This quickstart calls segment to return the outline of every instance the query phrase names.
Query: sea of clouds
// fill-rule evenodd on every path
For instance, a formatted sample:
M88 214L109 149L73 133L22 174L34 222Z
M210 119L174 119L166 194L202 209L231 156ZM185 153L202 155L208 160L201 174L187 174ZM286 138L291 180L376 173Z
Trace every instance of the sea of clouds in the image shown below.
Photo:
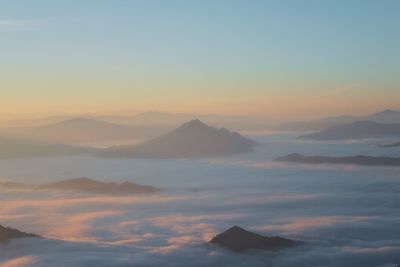
M0 267L32 266L36 267L59 266L116 266L268 266L285 267L296 266L393 267L400 263L400 173L398 168L342 166L296 166L274 163L271 159L293 152L312 154L346 155L357 154L382 155L396 155L400 153L393 149L380 149L368 142L323 144L316 142L303 143L296 140L277 138L266 142L254 153L227 158L200 160L111 160L75 157L8 160L0 161L0 179L36 184L83 176L106 181L129 181L157 186L162 189L161 193L153 195L129 195L118 196L36 190L0 189L0 224L41 235L43 239L21 239L0 245ZM256 251L240 254L205 244L216 234L234 225L238 225L255 232L266 235L277 235L303 241L306 245L278 252Z

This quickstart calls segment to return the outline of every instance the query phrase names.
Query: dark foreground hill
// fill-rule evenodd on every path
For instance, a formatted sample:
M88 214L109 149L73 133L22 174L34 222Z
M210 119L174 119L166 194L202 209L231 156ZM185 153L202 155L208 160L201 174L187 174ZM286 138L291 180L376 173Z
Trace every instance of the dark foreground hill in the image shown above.
M335 140L356 139L375 138L396 137L400 137L400 123L393 123L389 124L381 123L370 121L359 121L348 124L341 125L335 126L315 133L299 136L303 139L318 140Z
M38 236L30 233L26 233L13 228L5 227L0 225L0 243L8 242L9 241L13 239L20 238L25 238L40 237Z
M187 158L212 157L230 155L239 153L250 152L257 143L254 141L244 137L238 133L230 131L224 128L219 129L214 127L210 127L199 120L193 120L186 123L167 134L133 146L117 146L106 149L99 156L108 157L147 158Z
M125 194L148 193L154 193L160 190L152 186L146 185L141 185L129 182L118 183L97 181L86 177L72 179L51 183L38 187L41 189L49 189L62 190L84 192L94 193L111 194Z
M238 226L234 226L222 233L214 237L209 243L219 245L231 250L235 252L244 252L251 249L255 249L276 250L288 248L296 246L300 244L300 242L284 238L277 236L271 237L267 237L250 232Z
M286 156L275 159L275 161L295 163L306 164L348 164L353 165L376 166L400 166L400 158L394 157L378 157L358 155L354 156L337 157L319 156L305 156L300 154L294 153L295 154L290 154Z

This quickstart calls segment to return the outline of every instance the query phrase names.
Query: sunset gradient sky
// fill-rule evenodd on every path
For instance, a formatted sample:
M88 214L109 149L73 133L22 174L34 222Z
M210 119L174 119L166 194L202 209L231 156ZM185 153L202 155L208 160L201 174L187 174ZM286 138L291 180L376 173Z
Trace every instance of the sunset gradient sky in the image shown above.
M0 0L0 68L1 114L110 113L132 113L149 110L177 112L253 115L265 117L310 117L348 113L367 113L389 108L400 109L400 1L394 0L371 1L365 0L322 1L314 0L299 1L217 0L200 1L124 0L73 0L65 1L43 0Z

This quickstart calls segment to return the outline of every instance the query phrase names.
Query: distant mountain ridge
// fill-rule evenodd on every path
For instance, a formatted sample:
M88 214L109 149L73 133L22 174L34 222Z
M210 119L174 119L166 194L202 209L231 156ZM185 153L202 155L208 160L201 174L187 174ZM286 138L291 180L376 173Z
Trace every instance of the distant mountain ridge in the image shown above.
M378 147L384 148L399 147L400 147L400 142L393 142L395 143L383 144L378 145Z
M151 138L166 132L181 124L194 118L198 118L208 123L215 125L219 125L231 128L237 130L249 130L266 129L270 125L257 118L246 116L235 116L211 114L174 113L155 111L147 111L132 115L128 114L116 115L93 115L89 114L69 115L64 115L44 117L40 118L7 120L3 117L0 121L0 132L4 129L8 128L14 131L20 128L34 128L56 124L66 121L74 120L80 118L131 127L137 130L140 135L142 131L152 136L138 136L144 139L147 137Z
M219 128L211 127L196 119L182 125L174 130L164 135L133 146L118 146L105 149L100 156L109 157L167 158L185 158L208 157L230 155L238 153L250 152L257 143L254 141L244 137L237 133L229 131L225 128Z
M78 117L65 120L40 126L32 127L22 127L0 128L0 135L29 140L63 143L64 144L72 144L88 142L114 140L145 139L156 136L158 134L166 132L160 128L147 126L136 127L136 126L112 123L84 117Z
M129 124L136 125L161 125L166 126L172 129L178 125L182 124L193 119L193 118L197 118L202 121L208 124L216 125L220 125L226 127L239 131L246 130L257 130L269 128L269 124L266 123L259 119L246 116L231 116L211 114L207 114L203 115L199 114L183 113L172 113L153 111L145 112L135 115L131 120Z
M29 189L29 186L23 183L8 181L0 181L0 187L2 187L8 189Z
M400 110L395 110L387 109L382 111L365 116L357 120L368 120L383 123L400 123Z
M316 140L333 140L356 139L374 138L395 137L400 137L400 123L387 124L370 121L357 121L352 123L343 125L339 125L314 133L303 135L298 138Z
M51 143L36 141L24 140L12 138L4 137L0 137L0 159L22 158L29 157L38 157L59 156L76 155L91 154L95 154L96 150L97 149L76 146Z
M51 189L84 192L96 193L115 194L153 193L161 191L155 187L147 185L141 185L129 182L118 183L110 182L103 182L92 179L86 177L82 177L47 184L40 186L39 189Z
M272 237L268 237L256 234L248 231L242 228L237 226L233 226L224 232L216 236L209 241L209 243L219 245L235 252L241 253L253 249L276 250L288 248L296 246L300 244L300 242L284 238L277 236Z
M294 153L275 159L275 161L295 163L304 164L346 164L353 165L376 166L400 166L400 157L377 157L360 155L352 156L339 157L319 156L306 156L296 153Z
M66 191L85 192L89 193L110 194L126 194L149 193L153 193L160 192L160 189L153 186L147 185L142 185L130 182L125 181L120 183L112 182L106 182L100 181L85 177L81 177L79 178L75 178L53 182L41 185L34 185L28 184L9 181L0 181L0 187L7 189L15 190L51 190Z
M283 123L275 126L275 130L292 131L320 131L337 125L348 124L352 123L356 121L371 121L381 123L400 123L400 111L387 109L382 111L364 116L342 115L343 116L328 117L315 120L305 121L295 121Z

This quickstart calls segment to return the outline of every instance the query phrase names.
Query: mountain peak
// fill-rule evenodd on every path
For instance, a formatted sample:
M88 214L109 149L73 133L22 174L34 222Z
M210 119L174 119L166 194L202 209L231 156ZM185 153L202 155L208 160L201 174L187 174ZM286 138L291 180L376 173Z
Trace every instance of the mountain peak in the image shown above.
M246 230L240 227L235 225L236 226L233 226L227 230L226 229L226 233L239 232L247 232Z
M201 121L202 120L196 119L194 119L190 121L183 124L182 127L192 128L203 127L210 127Z
M206 124L200 120L198 119L194 119L184 123L179 127L178 128L177 127L175 131L188 134L192 133L207 132L214 131L218 131L218 128L212 127Z
M244 252L251 249L264 249L271 250L282 249L295 246L299 244L299 242L292 240L276 236L277 237L268 237L257 234L246 230L238 226L234 226L213 238L210 243L219 245L229 249L236 252Z

